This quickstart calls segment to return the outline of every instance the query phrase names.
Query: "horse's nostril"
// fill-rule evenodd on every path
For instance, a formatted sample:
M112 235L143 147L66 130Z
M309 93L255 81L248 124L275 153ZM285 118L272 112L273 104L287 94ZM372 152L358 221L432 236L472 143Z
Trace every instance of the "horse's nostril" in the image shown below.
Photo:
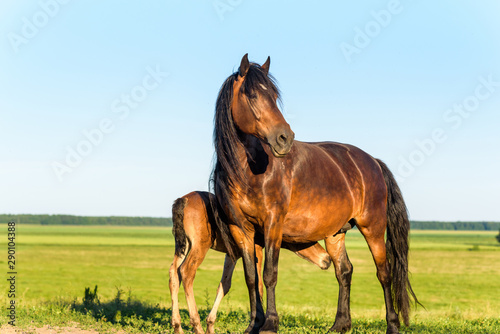
M278 138L278 143L281 145L285 145L287 143L288 137L287 138L286 134L281 134Z

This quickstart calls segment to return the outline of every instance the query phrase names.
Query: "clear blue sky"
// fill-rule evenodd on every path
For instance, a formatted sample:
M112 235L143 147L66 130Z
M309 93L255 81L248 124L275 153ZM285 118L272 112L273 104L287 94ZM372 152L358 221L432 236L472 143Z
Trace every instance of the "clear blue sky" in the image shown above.
M214 103L222 81L237 69L242 56L248 52L251 60L261 63L271 55L271 70L283 92L283 113L300 141L329 140L350 143L387 162L399 180L413 220L500 220L499 202L500 138L500 3L496 1L464 2L450 1L373 1L362 3L323 1L310 2L228 0L195 2L178 1L25 1L3 0L0 5L0 213L34 213L97 215L169 216L172 200L192 190L207 190L213 155L212 138Z

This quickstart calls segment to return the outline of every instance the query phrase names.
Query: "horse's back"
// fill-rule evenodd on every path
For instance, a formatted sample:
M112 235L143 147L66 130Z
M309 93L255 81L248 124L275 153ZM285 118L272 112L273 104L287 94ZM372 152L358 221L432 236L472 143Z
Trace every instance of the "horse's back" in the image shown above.
M344 191L348 191L353 199L357 200L364 197L366 181L373 177L383 179L379 165L374 158L362 150L352 145L334 142L296 142L297 148L295 159L299 161L294 165L299 165L302 170L306 170L298 177L304 179L308 178L308 173L312 178L321 180L319 187L335 187L335 192ZM320 172L315 174L313 171Z
M361 211L372 210L386 210L386 202L387 190L382 170L376 159L369 154L357 147L352 145L332 142L326 142L324 143L318 143L318 145L328 151L332 157L341 167L345 171L347 175L351 175L352 179L357 186L352 188L359 190L359 196L362 196L363 200Z
M339 167L347 178L351 185L351 189L356 189L360 190L359 196L363 196L366 200L366 196L375 196L377 201L381 200L380 196L386 197L386 187L381 168L376 159L361 149L353 145L335 142L318 142L316 143L305 143L323 149Z
M332 163L336 164L345 176L350 184L354 188L358 188L360 185L359 181L363 181L365 187L369 181L370 182L377 180L384 180L380 166L375 158L361 149L353 145L335 142L313 142L309 143L305 142L297 142L298 145L303 147L304 150L315 151L320 150L326 154L331 159ZM316 151L316 156L320 156L319 155Z

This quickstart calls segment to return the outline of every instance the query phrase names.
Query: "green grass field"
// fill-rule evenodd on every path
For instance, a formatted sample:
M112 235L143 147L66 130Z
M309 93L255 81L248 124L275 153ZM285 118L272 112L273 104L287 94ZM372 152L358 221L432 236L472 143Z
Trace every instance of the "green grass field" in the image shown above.
M17 250L16 257L17 283L16 288L17 326L27 329L44 325L65 326L77 323L83 328L91 328L104 332L119 329L130 332L170 333L170 299L168 287L168 270L173 257L174 243L170 228L140 227L118 227L40 226L18 225L16 235ZM500 333L500 245L495 238L496 232L468 232L414 231L411 235L410 265L413 288L426 309L418 308L412 314L410 328L402 327L402 333ZM280 333L325 333L333 323L336 309L338 288L333 269L323 271L283 249L280 260L279 281L277 287L277 305L281 318ZM347 233L347 249L354 268L351 301L353 321L353 333L385 333L385 312L382 292L375 274L375 267L363 237L356 230ZM246 329L248 301L242 266L239 262L233 280L232 289L221 305L221 313L216 328L222 333L240 332ZM224 255L211 250L198 272L195 282L196 298L202 317L207 315L221 275ZM99 305L91 309L82 305L84 288L98 286ZM0 268L7 277L7 224L0 228L1 247ZM4 278L0 284L2 311L0 315L0 324L7 324L8 282ZM183 311L185 329L189 329L187 312ZM180 297L181 307L185 308L185 300L181 290ZM117 291L123 291L122 297L117 298Z

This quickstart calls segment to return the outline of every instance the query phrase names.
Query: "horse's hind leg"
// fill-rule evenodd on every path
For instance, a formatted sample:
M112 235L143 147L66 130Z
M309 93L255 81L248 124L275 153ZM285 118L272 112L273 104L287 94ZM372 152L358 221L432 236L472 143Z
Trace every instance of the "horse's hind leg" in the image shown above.
M345 233L340 233L325 239L326 249L330 256L333 262L336 276L339 286L339 290L337 311L334 325L331 327L330 331L345 333L351 329L350 300L351 276L352 278L353 267L348 257L345 247Z
M186 258L180 267L179 271L182 281L184 289L190 317L190 322L195 334L204 334L196 304L193 289L193 284L197 269L202 263L209 248L198 244L199 243L193 243L189 252Z
M233 261L229 255L226 255L225 258L224 267L222 277L218 288L214 304L210 313L207 319L207 327L206 334L215 334L214 326L218 309L223 297L227 294L230 289L233 272L237 261Z
M171 295L172 303L172 325L175 334L184 334L181 326L181 318L179 309L178 296L179 289L180 283L180 278L178 274L178 269L183 260L183 256L174 255L174 259L169 272L169 286Z
M391 285L391 276L389 264L387 260L386 247L384 239L385 231L385 224L375 224L376 220L372 220L370 225L365 225L363 221L358 222L358 228L365 238L372 254L377 270L377 277L383 287L386 310L387 334L399 333L400 322L397 314L395 311L392 298Z

